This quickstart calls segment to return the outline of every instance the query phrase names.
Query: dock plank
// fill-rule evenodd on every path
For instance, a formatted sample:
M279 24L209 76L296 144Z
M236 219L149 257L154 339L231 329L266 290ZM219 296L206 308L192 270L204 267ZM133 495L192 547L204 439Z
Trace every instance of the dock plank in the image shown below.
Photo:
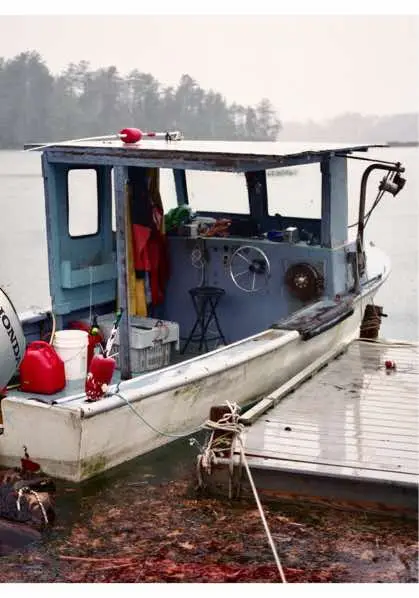
M284 487L291 479L290 472L301 478L318 479L321 494L321 479L333 477L343 480L356 482L356 491L362 496L373 488L391 500L391 488L397 493L397 500L403 500L400 487L417 492L419 468L418 416L419 374L419 345L374 343L358 340L351 343L347 351L318 372L258 418L245 432L245 453L251 470L255 473L260 484L269 479L268 487L288 491ZM384 366L387 359L396 362L396 369L390 371Z

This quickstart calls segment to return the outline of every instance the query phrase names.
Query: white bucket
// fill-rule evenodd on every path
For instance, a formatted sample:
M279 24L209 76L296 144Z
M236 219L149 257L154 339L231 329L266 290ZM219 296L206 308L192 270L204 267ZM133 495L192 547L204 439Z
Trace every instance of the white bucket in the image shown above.
M55 332L53 343L53 347L64 362L66 382L71 382L85 379L87 374L87 362L88 332L79 330L63 330Z

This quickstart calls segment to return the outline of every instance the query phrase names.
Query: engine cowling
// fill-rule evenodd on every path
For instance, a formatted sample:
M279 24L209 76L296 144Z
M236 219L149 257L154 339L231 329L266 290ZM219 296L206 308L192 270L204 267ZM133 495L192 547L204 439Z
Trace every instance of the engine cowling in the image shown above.
M17 313L12 303L6 293L0 287L0 390L6 386L18 369L24 354L26 344L22 326Z

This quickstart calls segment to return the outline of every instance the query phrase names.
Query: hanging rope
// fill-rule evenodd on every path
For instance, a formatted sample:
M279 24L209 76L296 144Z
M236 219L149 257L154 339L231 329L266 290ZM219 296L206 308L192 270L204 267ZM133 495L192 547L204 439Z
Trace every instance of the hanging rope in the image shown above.
M92 321L92 317L93 297L93 271L92 266L89 266L89 276L90 280L89 289L89 323L93 322Z
M205 278L205 261L203 253L203 249L197 244L194 248L191 253L191 260L192 266L200 271L200 280L198 284L198 288L199 287L203 286Z

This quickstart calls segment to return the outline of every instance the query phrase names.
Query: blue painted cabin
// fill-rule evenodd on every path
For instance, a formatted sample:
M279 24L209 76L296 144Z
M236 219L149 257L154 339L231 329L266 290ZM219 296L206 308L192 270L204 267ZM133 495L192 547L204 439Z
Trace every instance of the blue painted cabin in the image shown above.
M42 163L45 191L50 287L53 311L59 328L66 327L71 321L90 317L91 313L114 313L119 305L127 309L127 282L130 275L127 253L131 238L127 234L127 185L133 180L144 181L150 168L164 171L166 184L174 190L177 205L195 204L191 199L191 182L195 171L227 173L243 181L241 204L245 203L246 213L234 211L235 200L223 194L223 187L216 189L212 175L205 175L209 186L217 195L217 202L198 202L200 208L193 213L198 218L230 219L228 236L199 236L193 238L185 234L167 234L170 272L162 304L150 310L147 315L179 323L181 339L187 337L196 319L189 290L202 284L224 289L225 293L217 308L219 322L228 343L253 335L280 321L284 321L302 308L325 297L343 296L354 291L354 277L348 253L353 254L354 244L347 241L348 213L347 156L352 152L366 150L369 146L306 147L297 144L181 141L177 142L147 141L128 146L118 141L59 144L43 149ZM320 180L317 219L269 211L270 175L295 167L316 169ZM269 277L265 271L253 274L254 288L244 290L235 284L231 270L232 256L243 247L262 251L269 263ZM286 284L286 275L291 265L311 264L322 281L321 294L301 300ZM128 317L121 321L121 360L127 352L123 339L128 337ZM290 238L291 233L286 233L281 242L272 238L271 231L285 231L289 226L297 229L298 237ZM89 186L80 182L78 195L76 178L89 178ZM283 178L278 177L276 185L279 196ZM293 197L297 212L301 196ZM83 223L87 230L77 230L77 223ZM280 195L275 205L281 205Z

